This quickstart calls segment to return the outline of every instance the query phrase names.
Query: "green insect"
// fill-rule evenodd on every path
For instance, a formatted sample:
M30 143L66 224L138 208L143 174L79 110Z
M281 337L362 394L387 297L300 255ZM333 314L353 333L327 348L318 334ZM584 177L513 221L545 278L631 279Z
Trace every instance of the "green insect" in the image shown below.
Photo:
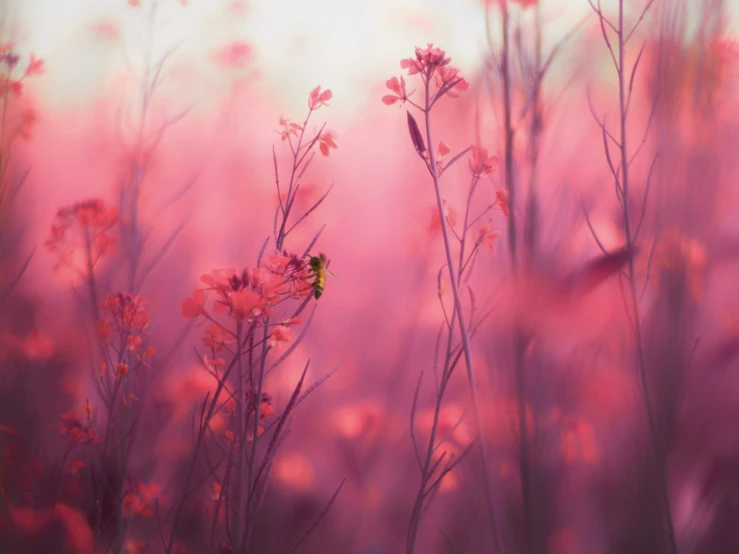
M311 256L308 263L311 271L311 274L315 279L313 283L314 291L314 296L317 301L320 298L324 291L326 286L327 274L335 275L331 272L327 270L330 262L324 253L319 253L319 256Z

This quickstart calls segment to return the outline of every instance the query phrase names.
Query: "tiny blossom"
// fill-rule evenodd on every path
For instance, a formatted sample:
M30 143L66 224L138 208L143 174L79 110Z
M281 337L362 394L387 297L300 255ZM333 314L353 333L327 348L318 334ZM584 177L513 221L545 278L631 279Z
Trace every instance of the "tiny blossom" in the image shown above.
M499 165L499 158L493 155L489 156L487 150L483 148L473 147L472 150L472 157L469 161L470 169L474 175L489 174Z
M415 59L411 58L401 60L401 69L408 69L408 75L420 73L431 75L437 68L449 64L451 60L445 57L445 52L429 43L425 49L418 47L415 50Z
M454 99L459 96L453 91L466 91L469 87L469 83L464 78L458 77L459 69L449 66L441 66L435 75L435 84L441 89L446 89L446 94Z
M308 104L311 111L316 110L322 106L329 106L326 102L332 98L332 92L328 90L321 92L321 87L317 86L316 88L312 90L309 96L309 100Z
M498 209L502 211L505 216L509 216L509 201L508 192L504 190L496 190L496 200L491 206L492 209Z
M160 495L162 489L160 485L153 483L149 485L145 485L142 483L137 483L136 488L125 495L122 503L124 512L128 517L139 516L149 516L153 514L152 504L156 501L160 504L166 503L166 498Z
M116 366L116 374L119 379L122 379L127 376L129 370L129 366L127 364L123 363L118 363Z
M443 141L440 142L436 150L436 161L438 169L441 173L444 167L444 162L443 158L451 152L451 148ZM428 160L428 153L424 151L424 159Z
M88 261L93 267L105 254L112 254L117 241L113 233L113 229L120 219L117 207L107 207L103 199L93 198L57 210L56 222L52 224L50 237L45 243L45 247L51 252L57 254L59 261L55 266L56 270L71 264L76 252L81 251L85 252ZM71 238L73 228L78 231Z
M278 325L272 332L269 337L268 346L272 348L276 347L279 343L283 342L287 342L293 338L293 334L290 328L284 325Z
M300 124L294 123L287 119L281 116L279 120L279 124L283 129L274 131L281 135L281 140L284 141L288 139L291 135L297 137L298 137L300 132L303 128Z
M382 96L382 102L387 105L392 105L399 101L401 102L401 105L407 101L411 93L407 93L406 84L404 79L401 75L400 80L395 76L386 81L386 86L395 94Z
M216 353L220 351L224 345L234 342L221 326L214 323L205 330L205 335L202 339L204 345L212 350Z
M326 130L321 133L319 140L320 150L324 157L329 157L330 148L337 149L338 148L335 142L336 137L336 133L330 130Z
M197 289L190 298L185 299L182 303L181 309L183 317L192 318L205 313L204 307L205 297L205 291L202 289Z
M68 440L74 446L96 443L98 439L91 424L85 424L80 418L76 416L74 412L61 413L59 424L51 427L52 429L56 429L62 437Z
M28 66L25 73L25 77L41 75L45 72L44 65L44 61L38 59L31 53Z
M487 222L482 225L478 231L474 242L478 245L484 245L488 247L491 251L494 249L494 240L498 238L502 233L499 231L493 231L490 223Z

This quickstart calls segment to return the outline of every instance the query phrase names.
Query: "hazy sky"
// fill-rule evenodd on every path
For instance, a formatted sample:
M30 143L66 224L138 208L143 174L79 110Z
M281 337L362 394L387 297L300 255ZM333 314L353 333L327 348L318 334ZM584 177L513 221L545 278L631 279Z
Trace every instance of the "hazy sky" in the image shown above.
M318 84L331 88L337 98L361 98L371 82L399 73L398 60L411 54L415 45L431 41L446 49L463 71L477 64L484 49L484 25L480 0L315 0L309 2L294 0L189 0L185 9L175 0L159 0L163 7L154 45L161 51L179 42L178 59L189 56L195 66L207 62L213 52L236 40L248 42L255 48L255 62L251 67L257 69L262 80L288 103L303 102L306 91ZM151 0L143 0L141 7L134 9L124 0L24 0L18 3L23 45L47 60L48 74L45 88L61 96L76 96L95 89L102 78L115 72L127 50L135 62L145 41L144 12ZM550 27L552 34L561 33L588 12L587 1L547 2L544 10L554 18ZM106 30L119 29L120 38L100 36Z

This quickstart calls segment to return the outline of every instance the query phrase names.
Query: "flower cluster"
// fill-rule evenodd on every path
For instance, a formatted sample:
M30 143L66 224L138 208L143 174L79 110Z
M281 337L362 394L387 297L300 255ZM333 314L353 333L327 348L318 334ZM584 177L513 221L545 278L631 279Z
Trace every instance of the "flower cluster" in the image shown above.
M51 426L52 429L56 429L62 437L68 440L71 446L82 446L99 442L99 440L92 422L91 409L88 404L86 421L76 415L74 411L61 414L60 421L58 425Z
M110 368L102 361L99 369L102 377L111 368L116 378L121 379L128 375L131 357L145 366L155 353L154 347L150 345L144 348L143 339L151 320L146 308L147 302L139 297L128 294L105 294L101 307L104 311L104 317L97 322L97 333L101 343L115 352L115 356L111 355L109 350L109 361L111 366L116 366ZM114 342L113 337L118 337Z
M4 70L0 76L0 94L5 95L11 93L16 95L20 95L22 91L22 81L29 77L41 75L45 72L43 60L36 59L35 55L31 54L25 70L20 77L12 77L20 62L20 57L12 48L12 44L0 45L0 63Z
M153 514L152 504L156 501L161 504L166 503L166 498L161 495L162 487L155 483L148 485L139 482L133 487L129 486L129 490L125 495L122 503L124 512L128 517L141 516L149 516Z
M284 141L288 139L291 135L297 138L299 134L303 129L302 125L292 122L288 119L280 115L279 124L282 129L276 132L281 135L281 140Z
M258 429L259 437L263 434L265 428L261 424L265 419L275 414L275 410L273 406L273 400L271 395L263 391L261 395L261 399L259 409L259 418L260 424ZM253 391L251 387L246 387L245 391L246 399L245 405L246 407L245 422L250 429L252 426L249 422L251 418L256 411L257 399L257 391ZM231 416L234 417L236 413L236 402L233 400L229 402L229 411ZM235 440L233 431L226 431L225 436L231 444ZM247 438L249 441L253 440L253 432L247 431Z
M92 198L61 209L56 213L56 221L51 228L51 235L44 245L51 252L57 254L59 260L54 269L73 266L75 253L81 249L85 251L91 266L95 265L102 256L112 252L116 244L116 238L112 230L119 220L118 208L114 207L107 207L102 199ZM73 228L79 233L75 236L70 238L70 232Z
M298 146L298 151L303 149L310 150L314 144L318 143L320 151L324 157L328 157L330 153L330 149L338 149L336 142L337 135L334 131L327 129L322 129L320 132L316 133L315 137L301 146ZM279 123L280 129L274 131L280 135L282 141L291 140L292 136L302 140L302 136L307 118L303 125L294 122L280 115ZM314 111L323 106L329 106L326 102L332 98L332 92L329 90L321 91L321 87L317 86L309 95L308 103L310 111L309 116Z
M263 319L273 314L272 307L288 298L304 298L310 294L312 286L309 280L310 272L306 260L286 251L271 256L257 268L248 268L239 273L234 269L226 269L214 270L209 274L201 276L201 281L207 287L197 289L190 298L185 299L182 304L182 312L185 317L211 316L205 308L205 291L213 291L217 295L212 309L215 314L226 314L240 322L249 323L257 319ZM220 340L220 335L211 329L209 340Z
M466 91L469 87L469 83L463 78L459 77L459 69L449 66L451 59L447 57L444 51L428 43L426 48L415 47L415 57L404 59L400 62L401 69L408 69L408 75L419 74L427 87L432 81L437 88L433 101L446 94L453 98L457 97L456 91ZM409 100L414 91L407 92L406 83L402 75L400 79L393 77L386 82L386 86L394 94L386 95L381 100L387 105L391 105L397 102L403 103Z

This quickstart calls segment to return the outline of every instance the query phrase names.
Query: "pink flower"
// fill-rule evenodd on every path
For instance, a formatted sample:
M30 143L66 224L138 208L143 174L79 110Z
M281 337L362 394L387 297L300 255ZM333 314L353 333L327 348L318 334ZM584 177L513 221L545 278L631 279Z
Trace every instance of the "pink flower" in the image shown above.
M234 41L215 53L213 58L219 66L224 67L238 69L242 68L251 60L253 51L252 47L247 43L240 41Z
M508 192L503 190L496 190L496 200L491 206L492 209L500 209L506 217L509 215L509 201Z
M243 321L252 319L252 317L257 317L263 314L267 307L267 302L265 298L255 292L246 290L236 291L231 293L231 309L234 316L239 320Z
M415 59L411 58L401 60L401 69L408 69L408 74L411 75L427 71L433 72L436 68L447 65L451 59L445 57L445 52L429 43L425 49L418 47L415 50Z
M326 130L319 136L320 151L325 157L329 157L330 148L337 149L338 148L335 142L336 137L336 133L330 130Z
M492 251L494 247L493 241L501 235L501 231L494 231L491 229L491 225L488 221L487 223L483 224L478 231L475 242L478 245L482 244L487 246Z
M489 157L486 149L475 147L472 148L472 158L469 162L470 169L474 175L489 174L499 165L499 158L493 155Z
M399 101L403 103L408 99L409 95L406 89L406 84L404 78L401 76L399 81L397 77L393 77L386 82L387 89L388 88L395 94L382 96L382 102L387 105L392 105Z
M284 141L289 138L290 135L297 137L299 136L299 132L304 128L299 124L290 122L290 120L285 118L281 116L279 120L279 124L282 128L282 130L276 132L281 135L281 140Z
M444 168L443 158L451 152L451 148L443 141L440 141L439 145L436 152L436 161L440 172Z
M458 76L459 70L460 69L449 66L441 66L435 75L435 80L436 84L440 89L449 87L446 93L453 98L459 97L452 89L456 91L466 91L469 87L469 83L464 79Z
M43 74L45 72L44 65L44 61L35 58L35 55L31 54L28 66L25 73L25 77L39 75Z
M332 92L328 90L321 92L321 87L317 86L316 88L312 90L309 96L309 109L312 111L317 109L324 105L329 106L326 102L332 98Z
M279 325L271 332L268 342L268 347L273 348L282 342L287 342L293 338L293 334L291 329L285 325Z
M190 298L186 298L182 303L181 308L183 317L190 318L194 318L205 313L204 304L205 298L203 289L197 289Z

